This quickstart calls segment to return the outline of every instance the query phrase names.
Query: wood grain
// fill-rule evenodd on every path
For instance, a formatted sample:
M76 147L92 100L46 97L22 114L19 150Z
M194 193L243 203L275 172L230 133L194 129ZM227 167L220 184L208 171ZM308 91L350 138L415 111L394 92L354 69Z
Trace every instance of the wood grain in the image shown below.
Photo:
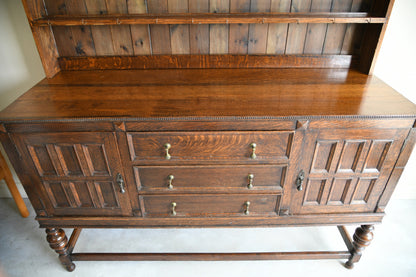
M248 50L248 24L231 24L229 27L229 33L228 54L247 54ZM230 0L230 13L246 12L250 12L250 0Z
M59 56L77 56L76 48L76 44L73 38L72 33L70 29L66 27L52 27L52 28L59 54ZM67 14L65 3L65 0L59 0L55 1L48 1L45 3L47 12L52 14L56 14L63 15Z
M171 42L172 54L190 54L190 34L189 25L174 24L170 26L170 32ZM168 0L168 13L184 13L188 12L188 0Z
M114 53L116 55L122 56L123 55L133 55L132 35L130 30L130 26L111 26L112 38ZM109 13L122 14L127 14L127 5L125 1L111 0L106 0L107 9Z
M87 58L79 57L67 57L59 58L60 67L64 70L86 70L109 69L153 69L174 68L178 69L203 68L209 69L210 68L348 68L356 66L356 60L353 56L345 55L327 55L323 56L317 55L290 55L276 56L268 55L266 56L242 55L155 55L153 56L136 56L114 57L91 57Z
M306 54L322 54L325 38L327 32L328 24L308 24L307 31L303 53ZM317 0L312 1L311 12L329 12L331 9L332 0Z
M347 25L343 24L342 25L336 24L329 24L328 27L326 36L323 50L323 54L340 54L342 49L343 44L345 35L346 35ZM350 11L352 3L352 0L346 1L334 1L331 10L333 12L341 12Z
M170 54L172 53L170 33L169 26L165 25L151 25L150 28L151 39L152 53L156 55L163 54ZM148 13L168 13L168 4L167 0L154 0L147 3L148 7Z
M268 34L269 24L249 24L249 35L248 50L248 54L267 54L267 40ZM265 0L263 1L252 1L250 9L251 12L270 12L271 2L270 0Z
M190 54L209 54L210 48L210 34L209 25L190 25ZM194 13L204 13L209 11L209 0L202 0L198 1L189 1L189 12Z
M283 187L285 179L286 165L274 165L236 166L231 166L142 166L134 166L136 181L136 185L142 190L148 192L156 191L166 193L183 192L185 191L189 193L212 191L219 191L222 193L227 193L233 189L236 191L249 193L254 191L258 192L267 189L279 190ZM248 175L253 174L252 188L248 189L249 180ZM169 189L169 175L175 176L171 183L173 188Z
M303 24L291 23L288 27L287 40L285 52L287 54L301 54L303 53L306 35L307 29L307 25ZM311 6L311 0L303 1L305 0L292 0L291 7L291 12L306 12L310 10Z
M203 70L186 70L112 71L86 71L60 72L53 80L45 80L0 113L1 120L78 118L83 117L170 117L271 117L294 116L362 116L366 117L401 116L414 116L416 113L414 105L377 78L344 69L245 69L235 70L231 69ZM118 105L113 105L116 98ZM319 100L314 96L320 94ZM306 103L315 102L313 106ZM162 73L165 78L159 78ZM97 103L94 99L101 99ZM152 82L146 81L149 77ZM54 80L60 83L55 85Z
M210 54L228 54L229 30L229 25L211 24L210 27ZM229 11L230 4L229 0L210 0L210 4L209 6L210 12L215 13L228 13Z
M56 44L54 35L50 27L38 27L31 25L33 35L41 60L44 69L47 77L51 78L60 71L60 68L57 60L59 56L58 50ZM46 12L43 5L40 1L31 1L23 0L23 5L26 15L30 22L35 19L45 16Z
M133 45L134 55L147 55L151 54L151 51L149 35L149 25L130 25L131 32ZM137 0L133 1L127 1L128 13L131 14L142 14L147 13L147 6L145 0Z
M112 35L110 26L91 26L91 33L93 38L96 54L99 56L109 56L114 55L114 51ZM85 0L87 14L97 15L100 14L106 14L108 13L105 0Z

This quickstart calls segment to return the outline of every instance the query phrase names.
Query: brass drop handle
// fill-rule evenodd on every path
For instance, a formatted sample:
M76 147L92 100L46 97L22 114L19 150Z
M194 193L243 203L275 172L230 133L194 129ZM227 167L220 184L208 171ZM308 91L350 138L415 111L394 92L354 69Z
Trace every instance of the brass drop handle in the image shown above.
M169 160L171 159L171 155L169 153L170 147L171 149L171 145L170 143L166 143L165 145L164 143L164 148L166 153L165 155L165 159Z
M168 178L169 181L168 186L169 189L173 189L173 184L172 183L174 179L174 175L169 175Z
M253 188L254 174L249 174L248 177L248 183L249 181L248 186L247 184L248 189L252 189Z
M172 216L176 216L176 206L177 206L176 202L172 202L171 205L171 214Z
M257 147L256 143L251 143L250 146L252 150L252 152L250 156L251 159L256 159L257 157L255 153L256 151L256 147Z
M116 177L116 181L120 189L120 193L124 194L125 193L125 189L124 182L122 175L119 173L117 173Z
M301 170L296 180L296 186L298 191L302 191L303 189L303 183L305 176L305 172L302 170Z
M249 215L249 211L250 203L251 202L247 201L244 203L245 208L244 213L245 215Z

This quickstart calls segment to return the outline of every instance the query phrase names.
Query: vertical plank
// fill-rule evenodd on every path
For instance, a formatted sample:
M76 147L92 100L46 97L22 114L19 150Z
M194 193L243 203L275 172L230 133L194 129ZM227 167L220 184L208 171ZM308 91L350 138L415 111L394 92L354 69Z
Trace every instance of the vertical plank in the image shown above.
M55 37L55 40L58 50L60 56L77 56L71 30L67 27L54 26L56 27L52 27L53 32ZM45 2L46 9L49 15L66 15L67 13L65 4L65 0L50 0Z
M227 54L228 52L229 26L224 24L210 24L210 54ZM230 4L229 0L210 0L210 12L217 13L228 13Z
M323 50L323 47L328 24L308 24L304 50L304 54L321 54ZM313 0L311 7L311 12L329 12L331 9L332 0Z
M288 35L285 53L288 54L301 54L303 53L306 35L307 29L307 24L289 23ZM311 7L311 0L292 0L291 8L291 12L309 12Z
M41 60L43 67L47 77L50 78L60 71L60 67L58 63L58 59L59 55L52 30L49 26L43 27L38 27L32 26L32 32ZM23 0L23 4L27 17L30 21L44 16L46 12L44 8L43 1L38 0L32 1Z
M248 24L231 24L229 27L229 41L228 54L247 54L248 48ZM230 13L242 13L250 11L250 0L230 0Z
M151 25L150 27L152 54L166 54L168 55L172 53L171 49L170 38L170 31L168 25ZM147 2L148 8L148 13L167 13L168 9L167 0L153 0Z
M189 29L189 25L179 24L171 24L170 27L171 46L172 50L172 54L190 54ZM168 13L188 13L188 0L168 0Z
M342 48L347 26L344 24L329 24L328 27L323 50L323 54L333 55L334 54L340 54ZM352 0L333 0L331 11L334 12L345 12L351 10Z
M73 27L69 27L71 30L75 44L75 49L78 56L95 56L96 54L95 47L92 35L90 26L75 26ZM87 14L86 4L84 0L65 0L66 8L68 15L83 15Z
M365 24L347 24L347 28L342 47L341 54L358 54L360 49L361 43L364 35L365 29ZM351 10L351 12L369 11L369 4L370 0L353 0Z
M269 25L267 24L249 24L249 35L248 54L266 54L267 42L268 31ZM252 12L270 12L271 2L270 0L252 0L250 10Z
M96 54L98 56L109 56L114 55L114 51L113 47L111 30L109 26L91 26L91 31L94 42ZM104 14L108 14L106 5L105 0L85 0L86 8L87 10L87 14L95 15Z
M199 25L190 25L190 54L209 54L209 49L210 45L209 38L209 25L205 24ZM209 0L201 0L197 1L191 0L189 2L189 12L194 13L205 13L209 11Z
M285 49L287 38L288 28L288 24L269 24L269 28L268 32L266 53L270 55L281 54L285 54ZM291 5L291 0L271 0L271 9L270 7L271 12L289 12Z
M150 55L151 51L149 35L149 25L132 25L130 26L133 45L133 49L134 55ZM147 13L147 8L145 0L127 0L128 10L128 14L138 14Z
M130 26L111 26L111 30L113 43L114 55L133 55L132 37L131 35ZM106 0L108 13L113 14L127 14L127 6L126 1L122 0Z

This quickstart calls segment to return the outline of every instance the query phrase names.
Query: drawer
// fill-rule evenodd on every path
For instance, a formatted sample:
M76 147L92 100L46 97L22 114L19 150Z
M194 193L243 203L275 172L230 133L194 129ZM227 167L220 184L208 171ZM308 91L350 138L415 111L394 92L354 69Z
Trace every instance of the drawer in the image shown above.
M246 190L271 189L281 189L283 186L287 169L287 165L261 165L231 166L225 165L223 166L178 166L174 167L166 166L138 166L134 167L135 177L138 188L142 190L161 190L172 191L184 189L210 189L233 188L240 188Z
M281 195L240 194L230 194L226 195L220 194L188 195L180 194L182 195L149 195L139 196L141 202L144 207L144 212L145 216L154 217L205 217L228 216L274 216L278 215L280 199Z
M146 161L150 160L157 161L166 161L171 163L175 161L224 161L239 162L246 161L287 162L289 155L293 137L293 132L287 131L273 131L268 132L168 132L160 133L152 132L128 133L127 136L131 160L135 162Z

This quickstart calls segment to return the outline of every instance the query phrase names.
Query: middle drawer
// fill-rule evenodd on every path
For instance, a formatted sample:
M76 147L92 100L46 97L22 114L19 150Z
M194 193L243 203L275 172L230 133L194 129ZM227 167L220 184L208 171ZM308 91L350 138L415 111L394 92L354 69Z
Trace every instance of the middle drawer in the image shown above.
M253 165L249 166L178 166L174 167L168 166L135 166L134 168L136 183L139 190L163 190L167 191L171 190L202 189L240 188L245 190L278 189L282 189L286 177L287 165Z

